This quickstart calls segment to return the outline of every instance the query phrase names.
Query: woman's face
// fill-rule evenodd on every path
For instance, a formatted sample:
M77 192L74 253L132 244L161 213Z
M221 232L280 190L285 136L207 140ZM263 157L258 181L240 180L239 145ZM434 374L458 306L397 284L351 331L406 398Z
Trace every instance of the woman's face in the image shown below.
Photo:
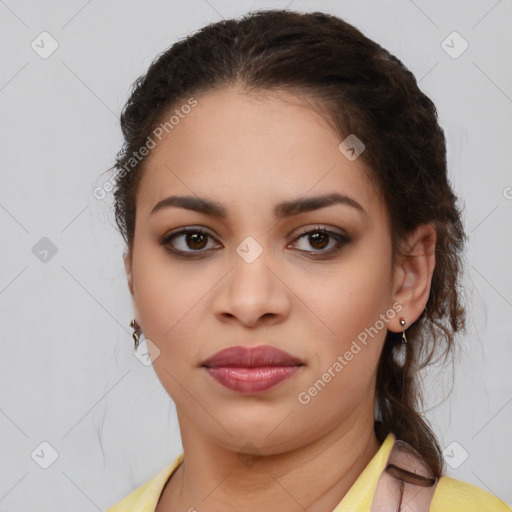
M335 429L345 430L357 424L373 424L376 368L386 332L386 322L397 314L394 307L389 219L381 199L364 172L360 158L350 159L338 149L341 141L322 118L297 97L282 92L256 99L232 87L196 97L198 104L180 119L149 154L138 193L133 253L125 258L136 318L145 333L156 374L175 403L182 432L238 452L249 441L265 454L277 453L310 443ZM249 386L235 391L214 379L202 363L220 350L239 345L247 347L266 345L285 351L303 362L284 380L261 392ZM169 196L183 196L215 203L216 208L201 212L175 205L152 209ZM309 200L334 194L351 199L320 207ZM208 233L178 234L184 227ZM282 206L298 201L312 208Z

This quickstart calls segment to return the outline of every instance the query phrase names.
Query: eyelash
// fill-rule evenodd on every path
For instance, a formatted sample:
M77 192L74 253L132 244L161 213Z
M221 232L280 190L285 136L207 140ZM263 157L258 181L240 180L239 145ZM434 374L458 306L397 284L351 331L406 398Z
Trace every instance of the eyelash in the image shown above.
M173 249L167 246L172 240L180 236L192 233L201 235L212 238L215 238L207 232L199 228L185 228L180 231L168 234L161 239L161 243L172 255L186 259L193 258L202 258L213 249L203 250L198 250L184 251ZM334 238L339 245L333 249L325 250L320 250L316 252L299 250L301 252L310 254L321 257L325 255L334 256L342 249L344 245L348 244L351 240L348 236L328 230L319 226L315 227L299 234L291 243L293 243L308 235L319 233Z

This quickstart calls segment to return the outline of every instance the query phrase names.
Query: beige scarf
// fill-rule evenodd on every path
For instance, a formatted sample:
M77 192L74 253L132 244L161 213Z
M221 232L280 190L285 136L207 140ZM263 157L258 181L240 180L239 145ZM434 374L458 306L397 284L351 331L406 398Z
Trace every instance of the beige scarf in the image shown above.
M390 452L386 466L379 479L371 506L370 512L428 512L438 481L433 475L416 450L404 441L396 440Z

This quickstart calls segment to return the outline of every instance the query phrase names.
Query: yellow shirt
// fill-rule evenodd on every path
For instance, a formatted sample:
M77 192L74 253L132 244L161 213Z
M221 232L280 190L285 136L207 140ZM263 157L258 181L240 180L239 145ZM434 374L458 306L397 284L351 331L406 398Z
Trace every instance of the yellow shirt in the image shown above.
M453 478L442 476L437 485L429 512L512 512L512 508L503 501L483 489ZM377 452L340 502L332 512L370 512L374 494L380 477L385 468L391 450L396 439L395 435L390 432ZM182 452L174 461L162 469L158 474L141 486L133 491L120 502L110 508L105 512L154 512L161 493L166 482L184 458Z

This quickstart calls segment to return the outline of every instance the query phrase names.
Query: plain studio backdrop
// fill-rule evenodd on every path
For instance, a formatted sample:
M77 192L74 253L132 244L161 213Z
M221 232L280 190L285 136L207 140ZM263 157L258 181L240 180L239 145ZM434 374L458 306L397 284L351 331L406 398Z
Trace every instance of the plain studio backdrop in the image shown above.
M1 253L0 292L1 329L0 372L0 510L18 512L29 510L91 512L108 508L172 461L182 450L174 406L151 367L134 356L129 322L133 316L122 260L123 242L115 228L111 193L101 200L92 193L107 180L104 171L111 166L122 142L118 119L133 81L146 71L151 61L171 44L208 23L245 14L256 9L287 8L299 11L324 11L344 18L398 57L415 74L422 90L434 101L447 138L450 181L463 202L465 228L470 237L466 254L467 264L468 334L460 340L464 350L453 369L433 370L426 377L427 417L438 434L448 466L448 475L474 484L512 503L512 253L512 143L511 2L506 0L453 1L439 0L272 2L209 0L173 1L95 0L51 1L1 0L0 5L0 137L1 149L0 196Z

